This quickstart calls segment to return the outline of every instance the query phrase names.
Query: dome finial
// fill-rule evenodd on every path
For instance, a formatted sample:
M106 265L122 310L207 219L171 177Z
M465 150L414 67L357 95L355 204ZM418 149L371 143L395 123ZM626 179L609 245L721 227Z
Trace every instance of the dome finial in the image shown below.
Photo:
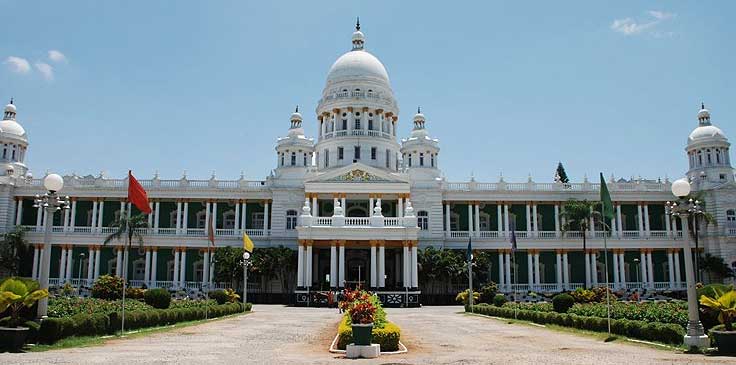
M295 112L298 113L299 111L299 107L300 106L296 105Z
M701 102L701 109L705 109L704 102Z
M421 108L419 105L417 109L417 114L421 114Z
M11 105L14 104L14 99L12 96L10 99L10 103Z
M359 17L358 15L356 22L356 31L360 31L360 26Z

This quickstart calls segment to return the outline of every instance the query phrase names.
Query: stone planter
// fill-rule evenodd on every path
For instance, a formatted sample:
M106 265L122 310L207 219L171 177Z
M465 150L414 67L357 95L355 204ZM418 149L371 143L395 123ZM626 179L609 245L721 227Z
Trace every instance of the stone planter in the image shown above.
M353 340L355 345L362 346L367 346L371 344L372 336L373 322L368 324L352 324L352 334Z
M22 348L26 341L27 337L29 333L29 328L25 327L0 327L0 347L2 347L11 350L18 350Z
M713 330L709 333L713 336L713 341L715 345L718 349L719 353L736 354L736 331L721 331Z

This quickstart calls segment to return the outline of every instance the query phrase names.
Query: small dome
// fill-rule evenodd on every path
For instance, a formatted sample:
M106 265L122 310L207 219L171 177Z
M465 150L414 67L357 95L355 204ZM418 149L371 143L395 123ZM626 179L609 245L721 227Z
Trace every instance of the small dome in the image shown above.
M365 38L364 34L361 31L357 30L352 34L352 41L363 41L364 43Z
M414 116L414 121L424 121L426 120L424 114L422 114L419 110Z
M688 141L691 142L696 142L706 140L727 140L725 135L719 128L712 125L707 125L703 126L700 126L694 129L689 136Z
M359 78L364 79L375 79L389 84L389 76L384 66L375 56L364 50L354 50L346 53L337 59L330 69L327 76L327 83L328 85L342 81Z
M4 111L7 112L16 113L16 108L14 104L10 103L5 106Z
M290 120L295 121L302 121L302 117L301 113L298 112L298 110L291 114Z
M698 112L697 117L700 120L704 119L708 119L710 118L710 114L708 109L705 109L704 107Z

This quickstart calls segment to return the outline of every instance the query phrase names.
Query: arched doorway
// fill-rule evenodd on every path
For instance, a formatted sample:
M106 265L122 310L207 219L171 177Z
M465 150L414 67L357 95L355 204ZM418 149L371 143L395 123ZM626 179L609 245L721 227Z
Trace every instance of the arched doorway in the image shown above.
M346 217L371 217L368 213L368 202L352 202L350 203L346 203L347 207L346 212Z
M354 288L358 286L368 287L370 283L370 265L369 250L361 249L351 249L346 251L346 267L345 278L348 286Z

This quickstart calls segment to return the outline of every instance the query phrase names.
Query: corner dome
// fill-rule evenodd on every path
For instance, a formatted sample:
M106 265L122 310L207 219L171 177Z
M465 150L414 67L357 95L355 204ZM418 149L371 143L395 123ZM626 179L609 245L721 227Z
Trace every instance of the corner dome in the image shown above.
M358 78L361 79L372 79L389 84L389 76L384 66L375 56L364 50L353 50L344 54L336 60L330 69L327 76L327 85L333 84L339 82Z

